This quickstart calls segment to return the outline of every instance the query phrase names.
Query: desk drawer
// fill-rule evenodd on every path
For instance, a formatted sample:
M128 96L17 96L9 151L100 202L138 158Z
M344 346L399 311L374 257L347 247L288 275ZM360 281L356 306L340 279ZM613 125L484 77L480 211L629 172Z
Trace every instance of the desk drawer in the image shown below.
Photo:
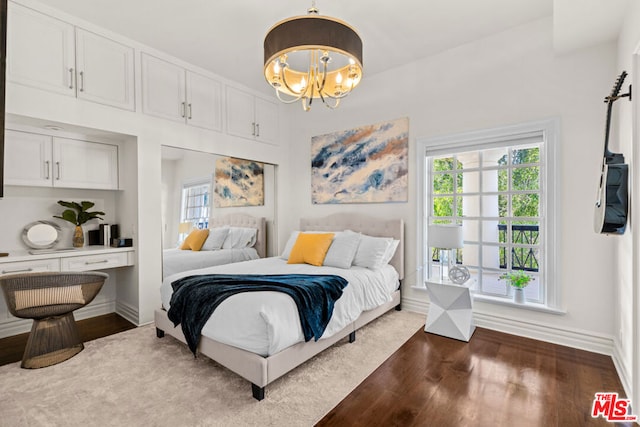
M60 271L60 263L58 259L41 259L43 260L21 261L5 263L0 263L0 275L33 273L38 272L53 272Z
M88 255L73 257L65 257L61 259L61 271L83 271L109 269L110 268L119 267L128 265L127 257L127 253L123 252L117 253L92 255Z

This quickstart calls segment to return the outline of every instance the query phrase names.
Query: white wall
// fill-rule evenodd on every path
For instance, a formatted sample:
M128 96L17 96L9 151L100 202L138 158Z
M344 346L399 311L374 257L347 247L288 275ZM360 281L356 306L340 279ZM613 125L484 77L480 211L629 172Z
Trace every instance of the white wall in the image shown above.
M403 296L404 306L426 311L427 294L411 288L417 282L416 255L416 139L495 127L554 117L560 118L560 182L562 194L560 236L562 306L567 310L565 316L478 302L475 306L476 320L482 325L604 352L611 352L614 330L613 241L593 232L592 215L602 153L604 114L602 99L611 86L611 76L615 74L615 46L608 44L557 57L552 50L552 22L549 17L374 76L365 76L360 87L335 111L329 111L320 105L314 106L310 113L292 113L291 162L292 187L289 220L280 228L295 228L299 217L320 216L339 211L347 211L383 217L402 217L406 223L406 277ZM312 205L310 191L310 140L312 136L405 116L410 117L409 203L400 204L352 205Z
M634 93L633 102L622 100L614 102L613 123L619 137L611 142L615 143L612 151L624 153L630 172L629 182L630 206L630 216L627 232L615 239L615 260L614 267L616 282L615 320L616 342L614 360L622 382L634 408L640 408L640 318L638 314L640 307L640 292L637 287L640 277L640 228L636 225L640 219L640 201L633 197L634 191L640 184L640 176L633 167L640 161L638 126L640 122L638 114L638 100ZM618 47L617 73L625 70L630 74L625 81L624 90L632 83L634 89L639 87L640 79L640 2L629 2L624 24L619 36Z

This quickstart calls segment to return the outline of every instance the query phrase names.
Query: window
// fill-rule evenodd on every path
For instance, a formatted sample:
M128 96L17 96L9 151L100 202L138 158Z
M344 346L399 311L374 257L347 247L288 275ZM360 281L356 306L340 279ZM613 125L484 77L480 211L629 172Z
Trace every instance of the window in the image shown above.
M555 230L557 222L555 209L558 183L554 181L555 155L556 121L546 121L419 142L424 150L424 171L422 175L424 194L422 264L429 267L438 262L439 250L427 247L426 224L453 223L463 225L464 248L457 250L455 260L469 269L477 296L493 301L510 301L512 297L507 282L498 279L500 275L508 271L523 270L535 279L524 289L528 303L554 308L559 304L555 275L556 253ZM425 268L425 280L430 274L430 268Z
M182 194L181 223L188 222L193 223L193 227L201 229L208 228L209 215L210 209L209 195L211 183L200 181L195 183L191 183L183 185Z

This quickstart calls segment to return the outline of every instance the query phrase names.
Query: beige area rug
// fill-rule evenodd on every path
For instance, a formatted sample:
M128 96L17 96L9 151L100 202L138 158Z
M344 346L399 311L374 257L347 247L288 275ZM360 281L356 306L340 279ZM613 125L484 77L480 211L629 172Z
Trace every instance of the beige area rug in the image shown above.
M243 426L247 425L274 426L310 426L319 420L347 395L424 324L424 315L403 311L391 311L357 332L356 342L349 344L346 338L309 361L267 386L265 399L259 402L252 398L250 383L204 356L194 358L187 347L168 335L161 339L156 338L154 325L149 325L86 343L84 351L68 361L46 368L34 370L21 369L17 363L0 367L0 426Z

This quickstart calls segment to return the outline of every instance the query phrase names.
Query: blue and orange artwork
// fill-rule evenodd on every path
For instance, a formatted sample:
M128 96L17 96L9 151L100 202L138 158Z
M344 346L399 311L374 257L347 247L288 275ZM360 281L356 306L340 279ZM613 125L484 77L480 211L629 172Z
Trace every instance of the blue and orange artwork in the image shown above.
M215 179L214 202L215 207L261 206L264 205L264 164L259 162L229 157L216 158L215 171Z
M407 117L396 120L313 137L311 143L311 169L312 203L317 204L372 203L404 202L408 200L407 182L408 178L408 141L409 121Z

